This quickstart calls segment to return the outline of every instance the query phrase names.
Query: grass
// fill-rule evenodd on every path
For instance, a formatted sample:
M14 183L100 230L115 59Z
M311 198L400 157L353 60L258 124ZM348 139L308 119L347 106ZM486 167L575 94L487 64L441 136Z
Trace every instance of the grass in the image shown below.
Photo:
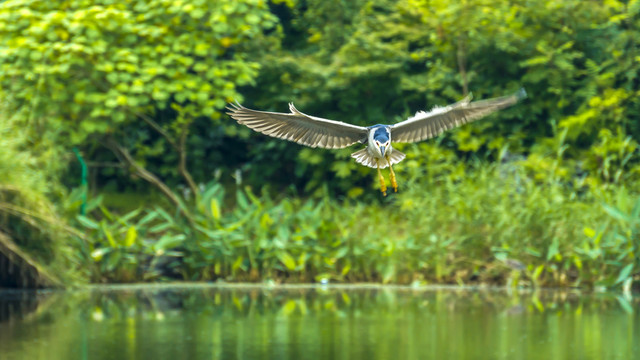
M77 273L73 269L77 267L72 249L67 241L71 233L81 236L77 230L68 226L66 220L51 199L59 195L61 190L55 177L58 154L46 145L32 143L29 137L15 119L6 115L0 110L0 173L0 234L5 242L4 247L9 249L14 241L36 264L32 264L51 274L56 274L59 280L68 284L78 280ZM10 258L12 254L4 254Z

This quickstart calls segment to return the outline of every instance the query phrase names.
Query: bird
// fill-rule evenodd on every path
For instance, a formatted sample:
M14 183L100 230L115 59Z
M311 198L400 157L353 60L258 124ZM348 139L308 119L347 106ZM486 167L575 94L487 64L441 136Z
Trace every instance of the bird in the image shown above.
M522 88L510 95L477 101L473 101L471 93L458 102L445 106L435 106L429 111L418 111L414 116L395 124L378 124L366 127L304 114L295 107L293 103L289 103L290 113L269 112L249 109L237 102L227 105L228 115L239 123L268 136L291 141L313 148L322 148L333 149L344 148L359 143L366 147L350 155L358 164L377 169L382 195L387 196L387 188L381 169L390 168L390 183L396 193L398 189L396 176L392 166L406 158L405 154L393 148L392 143L413 143L435 137L446 131L482 118L497 111L513 105L527 97L526 89Z

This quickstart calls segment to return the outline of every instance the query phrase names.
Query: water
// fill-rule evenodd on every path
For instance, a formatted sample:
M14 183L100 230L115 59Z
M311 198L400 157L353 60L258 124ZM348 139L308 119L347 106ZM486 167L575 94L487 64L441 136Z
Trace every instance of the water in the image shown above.
M70 292L36 293L0 292L0 360L25 359L154 359L498 359L640 359L640 319L638 299L614 294L587 294L547 291L512 293L505 290L489 290L445 288L327 287L267 287L183 285L152 286L104 287Z

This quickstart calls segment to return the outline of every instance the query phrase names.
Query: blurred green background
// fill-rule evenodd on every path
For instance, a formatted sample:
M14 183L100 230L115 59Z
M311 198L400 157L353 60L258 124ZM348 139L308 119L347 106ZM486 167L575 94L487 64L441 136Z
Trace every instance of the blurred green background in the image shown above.
M269 0L146 0L134 1L86 0L48 1L6 0L0 6L0 231L68 283L153 281L167 279L290 282L479 283L536 286L631 287L640 280L640 217L638 152L640 1L459 0ZM458 101L470 91L477 100L508 94L524 86L530 96L516 106L423 143L398 146L408 158L396 167L401 192L382 199L373 170L357 165L349 156L357 147L335 151L308 148L256 134L227 117L224 107L236 100L253 109L284 112L289 101L306 113L360 125L400 122L417 111Z

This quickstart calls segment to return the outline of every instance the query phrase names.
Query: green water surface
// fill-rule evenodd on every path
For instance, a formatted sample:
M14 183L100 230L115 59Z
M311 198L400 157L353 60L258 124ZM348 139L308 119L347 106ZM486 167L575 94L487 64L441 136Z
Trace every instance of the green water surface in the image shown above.
M587 294L575 292L543 291L521 293L492 289L372 287L313 287L309 286L273 287L197 285L102 287L74 291L43 293L0 291L0 359L47 359L306 359L640 359L640 318L637 298L615 294Z

